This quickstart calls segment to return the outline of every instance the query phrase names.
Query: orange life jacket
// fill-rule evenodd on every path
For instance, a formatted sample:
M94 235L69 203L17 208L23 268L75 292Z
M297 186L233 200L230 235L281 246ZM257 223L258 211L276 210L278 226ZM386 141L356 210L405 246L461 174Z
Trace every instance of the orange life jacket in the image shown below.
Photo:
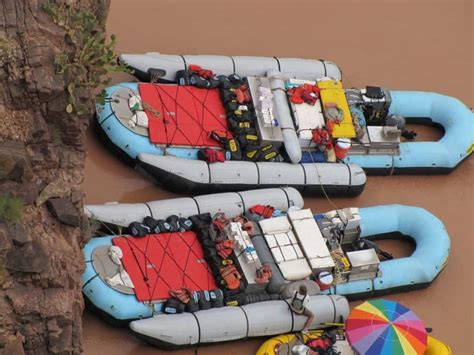
M256 276L255 280L257 284L262 284L267 282L272 276L272 270L271 265L267 264L263 264L256 272Z
M177 299L184 304L187 304L190 300L191 296L191 292L189 289L185 288L181 288L181 289L174 290L170 290L169 293L172 297Z
M229 265L225 267L220 269L220 274L227 288L230 290L238 289L240 286L240 282L241 276L237 269L236 269L234 265Z
M232 240L224 240L216 243L215 247L216 247L217 254L223 259L227 259L232 253L234 250L234 241Z
M267 205L257 205L250 207L249 210L252 213L254 213L264 217L265 218L270 218L272 215L275 209L271 206Z

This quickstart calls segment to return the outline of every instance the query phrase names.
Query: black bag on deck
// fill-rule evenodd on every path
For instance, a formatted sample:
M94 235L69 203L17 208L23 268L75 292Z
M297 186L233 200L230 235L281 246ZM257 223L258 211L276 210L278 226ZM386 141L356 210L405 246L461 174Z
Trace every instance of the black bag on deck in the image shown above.
M224 306L224 301L223 292L219 289L214 289L216 290L209 291L211 302L212 308L219 308Z
M149 227L144 224L137 222L133 222L129 224L128 229L128 233L134 237L142 237L150 233L151 233L151 231L150 227Z
M166 221L170 226L170 232L175 232L179 231L179 227L178 222L179 217L175 215L170 215L166 220Z
M236 96L234 92L233 92L229 89L223 89L219 92L221 93L221 98L224 104L226 104L230 102L236 98Z
M239 142L241 149L248 151L258 149L260 145L260 141L258 135L250 133L248 133L244 130L244 131L240 132L237 135L237 139Z
M189 81L190 85L200 88L204 88L208 89L212 87L212 85L210 81L201 77L199 74L193 73L192 73L190 78Z
M143 219L143 224L149 227L150 228L152 233L159 233L161 232L159 227L158 226L158 221L153 218L153 217L148 216Z
M176 82L181 86L187 86L191 85L190 83L190 79L192 74L191 71L187 70L180 70L176 72Z
M206 310L211 308L211 302L210 293L207 291L200 291L199 294L199 306L201 310Z
M185 309L185 305L175 298L171 298L167 300L163 306L163 312L167 314L173 314L182 313Z
M183 218L179 218L178 221L179 230L182 232L188 231L192 229L192 221L189 219L185 218L181 217Z
M368 98L375 99L381 99L385 97L383 90L379 87L370 86L366 86L366 95Z
M271 161L276 158L279 154L279 152L271 143L260 148L258 155L258 160L261 161Z
M191 297L189 301L186 305L185 310L187 312L192 312L190 313L196 312L200 310L199 304L199 300L198 293L195 291L193 291Z
M242 153L239 142L234 138L227 140L224 145L224 149L230 154L230 159L233 160L242 160Z

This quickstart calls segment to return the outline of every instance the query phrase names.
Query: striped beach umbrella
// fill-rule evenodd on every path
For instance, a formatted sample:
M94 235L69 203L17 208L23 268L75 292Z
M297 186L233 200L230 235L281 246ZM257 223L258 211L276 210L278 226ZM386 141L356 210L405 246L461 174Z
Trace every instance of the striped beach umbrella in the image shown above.
M346 322L346 335L349 342L358 355L405 355L411 355L424 354L427 344L427 333L424 324L415 313L404 306L396 302L382 299L378 299L365 302L352 310Z

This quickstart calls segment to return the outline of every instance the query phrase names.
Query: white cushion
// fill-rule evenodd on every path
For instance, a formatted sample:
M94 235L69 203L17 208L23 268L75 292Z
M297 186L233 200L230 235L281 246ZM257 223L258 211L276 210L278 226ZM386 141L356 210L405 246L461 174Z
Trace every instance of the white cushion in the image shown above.
M330 268L335 266L334 262L326 245L326 243L313 217L312 212L309 209L301 210L288 213L290 219L297 237L303 250L305 255L314 271L315 270L326 268Z
M265 219L259 222L259 224L263 232L263 233L268 234L283 233L291 230L291 225L287 217L286 216L282 216L282 217L271 218L269 219Z
M281 251L278 247L271 249L272 253L276 263L278 264L284 261L284 258Z
M300 280L306 278L311 275L311 269L305 259L298 259L295 260L279 263L278 266L284 278L289 281L293 281Z
M298 244L297 238L296 237L294 233L292 232L294 231L291 231L287 233L287 234L289 238L291 243L294 244Z
M284 246L292 244L287 234L285 233L277 233L279 234L275 234L275 238L279 246Z
M291 222L292 221L293 222L295 220L306 219L306 218L311 219L314 217L310 209L301 209L299 210L293 211L289 211L288 216Z
M277 242L275 236L272 234L266 234L265 237L266 240L269 247L269 248L273 248L277 246Z
M286 246L284 246L280 248L283 255L283 257L285 261L295 260L297 259L297 255L295 249L290 245Z
M294 245L294 248L296 252L298 258L304 258L304 255L299 245L295 244L297 245Z

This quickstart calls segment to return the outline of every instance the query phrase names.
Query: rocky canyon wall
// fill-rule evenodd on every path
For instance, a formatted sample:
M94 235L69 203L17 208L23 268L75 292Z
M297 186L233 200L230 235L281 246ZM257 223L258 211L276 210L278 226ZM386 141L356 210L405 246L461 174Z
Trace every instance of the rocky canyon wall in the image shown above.
M84 76L84 82L95 79L86 77L93 74L94 57L81 64L81 72L71 70L78 57L86 55L85 41L78 41L64 23L83 24L85 20L64 16L89 16L91 27L82 29L88 36L101 38L105 30L105 22L110 0L71 1L13 0L1 0L0 20L0 353L10 354L65 354L82 352L81 314L83 309L80 278L83 270L82 246L88 237L88 223L82 212L82 184L85 153L84 148L85 132L92 113L94 93L87 85L70 85L77 77ZM57 12L52 14L45 10L47 6ZM59 60L70 61L67 66ZM69 106L72 97L74 106Z

